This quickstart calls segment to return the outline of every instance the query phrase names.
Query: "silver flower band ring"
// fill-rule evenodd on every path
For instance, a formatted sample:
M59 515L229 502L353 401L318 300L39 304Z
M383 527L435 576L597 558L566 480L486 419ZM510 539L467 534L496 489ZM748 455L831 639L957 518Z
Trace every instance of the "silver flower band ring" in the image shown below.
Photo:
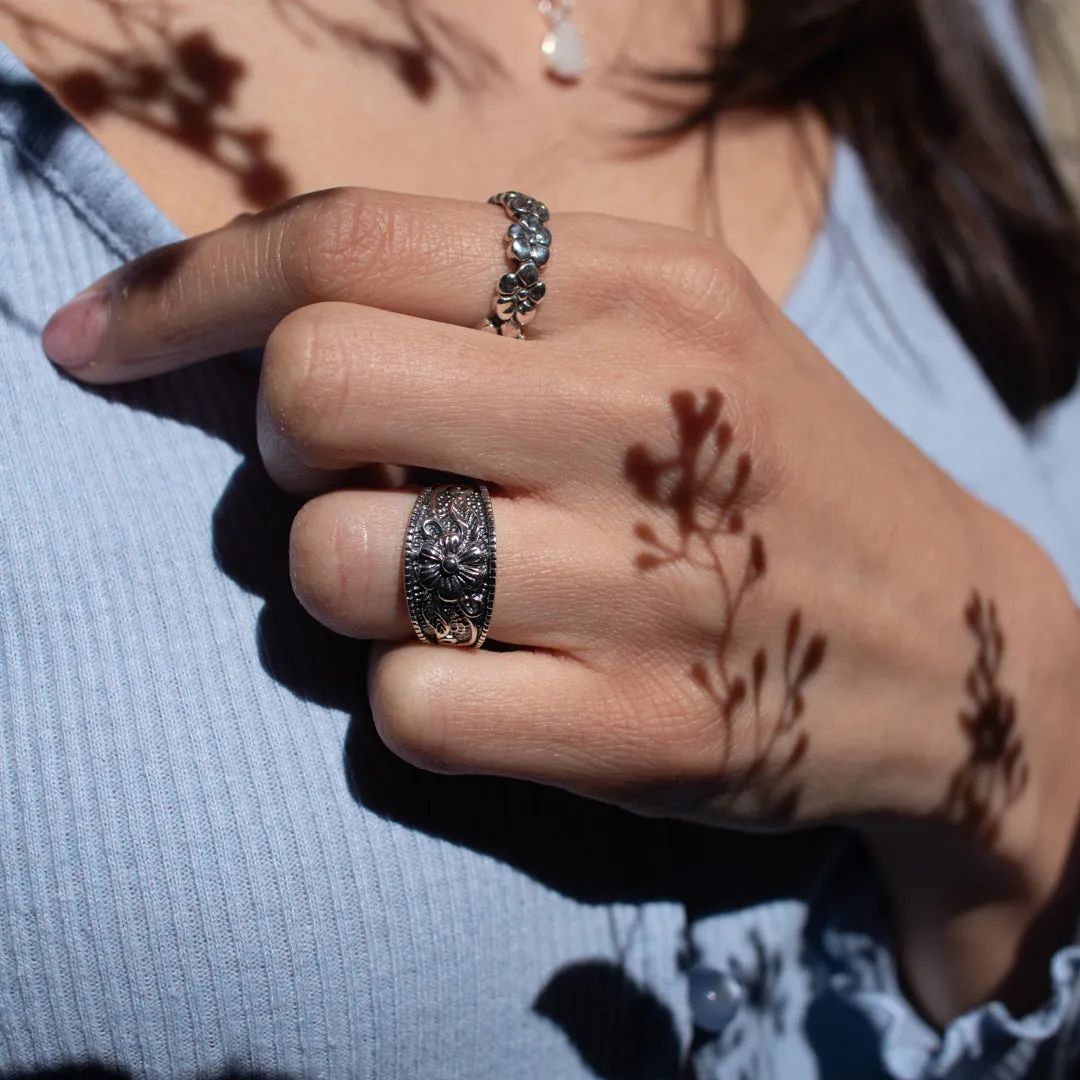
M406 603L412 627L421 641L432 644L480 648L487 635L494 603L496 555L492 502L487 486L480 482L461 482L427 487L415 502L406 534L403 560Z
M550 257L551 233L548 226L549 211L543 203L518 192L510 191L491 196L487 202L503 207L512 222L506 234L508 257L516 268L499 278L493 303L493 312L479 328L502 336L520 339L524 337L524 328L533 318L547 290L540 274Z

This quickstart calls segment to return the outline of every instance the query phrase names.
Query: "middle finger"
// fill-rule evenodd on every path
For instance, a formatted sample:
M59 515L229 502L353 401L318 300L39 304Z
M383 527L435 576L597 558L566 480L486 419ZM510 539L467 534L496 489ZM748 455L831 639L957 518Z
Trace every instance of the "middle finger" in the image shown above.
M326 485L319 472L348 470L371 462L410 466L481 478L511 490L538 490L567 476L569 462L579 477L597 454L595 419L605 406L581 385L588 374L568 368L562 354L540 341L508 361L505 342L492 335L352 304L328 303L305 307L282 321L269 339L264 357L258 409L259 446L270 475L286 489L304 493Z

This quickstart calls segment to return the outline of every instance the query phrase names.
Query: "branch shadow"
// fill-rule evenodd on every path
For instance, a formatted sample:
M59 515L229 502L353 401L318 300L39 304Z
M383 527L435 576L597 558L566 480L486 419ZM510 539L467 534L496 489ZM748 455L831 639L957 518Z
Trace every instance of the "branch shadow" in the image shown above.
M15 142L29 153L16 155L17 166L24 173L30 171L31 165L28 154L41 161L47 161L63 136L76 122L42 87L35 83L0 77L0 116L13 122Z
M21 311L14 301L5 292L0 292L0 321L14 327L24 334L36 338L40 336L41 327Z
M433 97L444 79L461 92L472 94L508 80L509 74L501 58L477 36L440 12L428 9L416 0L375 0L378 7L393 17L401 29L401 37L394 38L369 30L357 22L328 15L310 0L269 0L271 10L302 44L315 47L319 36L387 67L416 100L425 101Z
M805 633L803 612L795 608L788 616L780 657L773 642L756 647L747 666L732 656L731 649L746 602L768 573L769 561L764 536L748 527L745 510L751 505L755 470L749 453L735 451L733 426L724 418L725 400L719 390L709 389L699 396L689 391L676 391L670 398L676 447L663 455L642 444L632 445L625 457L625 474L642 502L657 509L667 519L663 536L652 522L644 520L635 525L634 536L643 546L636 560L641 573L655 573L673 565L691 566L709 573L720 586L721 626L711 657L689 667L689 678L714 702L723 739L722 759L714 782L704 784L701 796L714 809L753 816L761 823L786 826L795 820L803 793L796 777L810 746L810 733L803 725L806 688L826 660L827 641L823 633Z
M253 208L265 209L296 193L293 177L274 152L272 131L264 125L247 122L237 112L238 89L249 73L246 62L208 29L181 29L177 6L167 1L86 0L105 12L119 44L106 47L20 0L0 0L0 15L15 26L64 106L86 122L108 113L186 148L231 178L240 197ZM270 12L308 49L326 45L343 48L389 68L413 97L423 102L433 96L443 79L468 94L508 79L507 69L496 53L452 18L425 9L413 0L376 0L399 26L398 38L370 32L358 21L329 16L310 0L267 0ZM13 103L23 117L31 116L25 98L33 98L37 109L45 92L32 84L0 84L0 105ZM42 157L49 153L50 139L24 127L19 133ZM75 51L78 60L50 68L50 51L58 45ZM49 120L53 140L73 118L53 108Z
M1027 789L1030 777L1023 741L1018 731L1017 700L1000 685L1006 642L995 603L974 591L964 612L965 625L974 639L975 656L964 680L965 703L958 716L958 723L969 752L952 776L941 810L943 816L977 841L992 846L1000 831L1003 818Z
M253 206L265 209L291 194L292 182L286 168L272 156L270 131L264 126L245 123L235 115L236 92L246 73L246 65L208 30L178 30L172 5L135 3L130 0L90 0L108 14L123 44L114 48L103 47L57 21L8 0L0 0L0 13L17 26L31 49L45 61L51 44L74 48L80 60L49 72L46 78L65 107L85 121L107 112L181 145L231 177L242 197ZM36 132L31 141L41 147ZM46 95L39 89L36 100Z
M668 1007L648 989L637 984L620 965L606 960L593 960L573 964L560 969L543 988L533 1003L533 1011L556 1025L564 1032L586 1066L599 1080L675 1080L683 1075L681 1042L674 1017Z
M256 445L254 409L259 375L257 353L251 351L134 383L84 389L108 400L201 429L235 449L242 458L215 508L212 523L213 554L222 572L263 603L254 631L259 662L266 673L296 696L349 716L341 763L352 797L370 812L414 830L498 859L559 893L585 903L668 901L683 903L693 918L774 897L790 886L792 866L804 866L808 875L821 853L806 834L762 837L663 818L643 817L554 788L501 778L438 775L421 771L394 756L380 740L372 722L366 691L367 643L341 637L314 620L296 600L289 577L287 537L300 502L280 490L265 473Z
M134 1080L133 1073L126 1069L113 1068L91 1060L83 1062L73 1062L59 1066L0 1073L0 1080ZM290 1080L289 1074L277 1072L253 1071L230 1067L221 1072L209 1075L207 1080Z

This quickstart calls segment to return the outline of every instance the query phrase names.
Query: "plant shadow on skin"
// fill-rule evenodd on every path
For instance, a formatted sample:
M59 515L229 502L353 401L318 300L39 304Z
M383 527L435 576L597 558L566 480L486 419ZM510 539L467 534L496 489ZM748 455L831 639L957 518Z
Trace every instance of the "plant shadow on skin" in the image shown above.
M675 392L670 399L677 442L673 453L659 456L640 443L626 454L625 471L641 500L662 510L669 519L671 539L664 539L649 521L635 526L635 537L645 545L636 562L640 571L651 574L674 564L689 564L711 572L719 584L722 606L720 633L712 657L689 667L690 678L716 703L722 735L722 751L715 791L705 793L711 808L751 813L761 824L786 824L795 820L802 793L795 777L810 745L810 734L801 724L805 714L805 689L824 663L828 646L822 633L805 636L801 611L790 613L778 664L772 661L773 648L758 646L745 672L730 656L730 648L744 604L769 571L764 537L748 529L744 515L754 467L748 453L736 453L732 426L724 419L724 397L712 388L699 397L690 391ZM734 750L746 751L745 725L751 730L751 758L730 778ZM779 703L766 703L770 680L780 685Z
M360 53L387 66L415 99L425 101L432 97L444 78L460 92L475 93L509 77L501 58L478 38L438 11L430 10L417 0L374 0L378 7L395 18L403 33L396 39L374 33L355 23L328 15L310 0L268 0L272 10L303 44L313 47L321 35L340 47Z
M586 905L672 903L684 908L688 921L803 894L836 844L836 834L824 829L783 836L756 836L658 818L644 818L555 789L499 778L435 775L415 769L391 754L377 736L366 701L366 644L336 635L311 618L300 606L289 583L288 534L299 503L271 482L257 453L253 407L258 380L256 357L242 354L135 383L86 389L120 403L197 427L232 446L243 458L218 502L211 524L215 557L224 575L264 601L254 633L258 660L267 674L297 697L349 716L343 751L343 775L356 802L367 812L499 861L560 894ZM605 1047L614 1038L637 1048L645 1014L658 1058L675 1061L664 1001L632 994L632 978L618 963L599 975L586 957L551 975L547 986L538 989L533 1008L563 1028L585 1058L609 1065L608 1075L625 1080L635 1075L625 1054ZM328 715L325 722L337 726L340 718Z
M59 97L77 116L89 120L108 112L184 146L234 178L239 192L253 207L268 207L290 194L292 183L285 169L270 154L270 132L264 127L244 123L233 116L237 88L245 73L245 64L222 48L217 39L206 30L181 31L176 28L175 8L163 3L147 5L126 0L90 0L106 11L123 44L116 48L105 47L9 0L0 0L0 15L12 22L46 69L50 46L61 44L78 52L82 61L47 74Z
M271 130L262 125L245 122L236 112L237 91L246 74L246 64L207 29L181 29L178 24L182 5L121 0L86 0L105 11L121 45L106 47L30 9L25 0L0 0L0 27L7 19L26 43L31 56L66 106L85 121L110 113L182 145L233 178L239 195L254 209L265 209L295 193L295 185L285 165L273 155ZM507 74L497 56L452 20L418 6L415 0L377 0L402 30L397 38L371 33L360 24L326 15L310 0L266 0L270 10L307 48L331 44L388 66L415 99L428 100L444 79L464 93L479 90ZM59 45L76 51L81 60L57 69L50 66L50 48Z
M964 612L965 623L976 642L976 655L964 681L966 701L959 714L959 725L969 748L968 756L957 769L950 783L942 808L942 815L980 843L992 846L998 835L1003 817L1025 792L1030 776L1022 740L1017 731L1017 705L1014 697L1002 688L1000 680L1005 651L1005 640L995 603L974 592Z
M503 862L550 889L584 904L676 903L684 909L688 921L805 893L838 841L833 829L767 836L729 831L662 818L644 818L555 789L502 778L436 775L415 769L394 756L377 736L366 701L366 644L331 633L303 610L292 591L288 565L288 536L299 502L279 489L267 476L257 450L253 405L258 383L257 355L242 353L135 383L85 388L87 392L196 427L228 443L243 457L215 509L212 531L215 559L225 575L264 601L255 632L259 664L293 695L350 716L343 751L344 774L353 798L370 813ZM603 1064L614 1079L679 1073L632 1073L629 1057L608 1045L614 1039L634 1047L640 1046L639 1024L647 1021L656 1056L675 1062L667 1004L636 985L620 964L600 972L586 958L555 972L534 1001L534 1009L564 1029L585 1060ZM152 288L175 268L175 248L152 256L137 288Z
M134 383L86 387L87 392L196 427L228 443L243 457L214 510L212 532L215 560L229 578L264 601L254 633L259 662L268 675L298 697L350 716L343 752L345 776L354 799L371 812L411 828L498 859L552 889L584 903L679 901L696 895L695 910L720 910L773 897L790 884L792 867L812 868L819 847L804 837L770 837L766 853L761 838L671 820L636 817L623 810L552 788L498 777L446 776L423 772L397 758L381 742L372 723L366 692L367 643L339 636L313 619L299 604L291 587L288 563L289 532L300 502L277 487L267 476L257 450L253 405L259 378L257 354L240 354ZM732 897L708 871L712 866L755 867L739 897Z

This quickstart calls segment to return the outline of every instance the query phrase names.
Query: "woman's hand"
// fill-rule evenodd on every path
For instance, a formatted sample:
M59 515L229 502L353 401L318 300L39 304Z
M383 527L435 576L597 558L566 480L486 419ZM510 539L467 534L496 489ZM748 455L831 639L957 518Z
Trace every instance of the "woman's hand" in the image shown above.
M996 888L999 865L1025 879L1007 898L1025 897L1022 932L1061 880L1078 800L1059 742L1076 695L1077 619L1062 582L1031 540L962 491L868 406L768 300L723 245L685 232L590 215L556 214L548 295L525 343L476 332L504 264L505 218L499 208L356 190L317 193L135 261L56 316L43 338L50 357L90 383L133 379L266 342L257 413L260 447L270 476L309 499L294 521L290 557L296 594L315 617L341 633L386 641L371 666L371 701L380 734L397 753L426 769L503 774L553 784L644 812L750 825L839 820L859 825L897 867L896 822L918 822L943 852L967 852ZM402 544L416 490L356 487L356 467L375 463L475 477L492 483L500 560L490 636L514 649L467 651L416 642L403 600ZM932 1011L946 1014L997 984L1015 959L1009 949L960 989L924 988ZM903 925L904 881L893 881Z

